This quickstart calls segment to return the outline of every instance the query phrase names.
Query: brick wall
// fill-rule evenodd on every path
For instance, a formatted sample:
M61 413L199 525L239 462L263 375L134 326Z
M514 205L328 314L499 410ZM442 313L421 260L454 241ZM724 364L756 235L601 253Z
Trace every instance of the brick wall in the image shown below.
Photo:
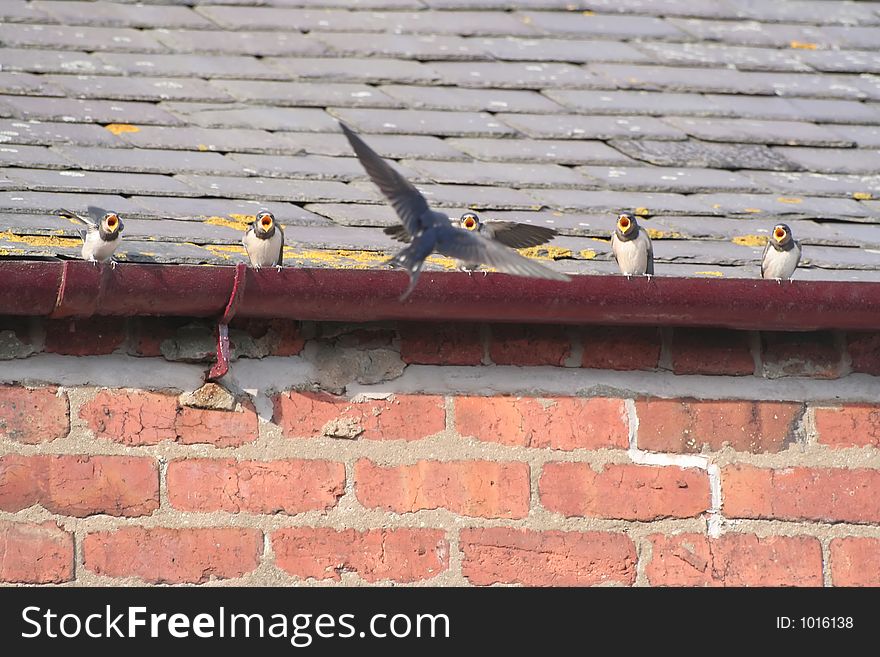
M220 579L242 584L294 584L299 582L570 585L880 585L880 333L770 333L658 328L452 325L354 325L243 321L232 326L235 360L223 387L201 384L214 349L211 324L189 319L57 320L0 318L0 555L0 583L197 583Z

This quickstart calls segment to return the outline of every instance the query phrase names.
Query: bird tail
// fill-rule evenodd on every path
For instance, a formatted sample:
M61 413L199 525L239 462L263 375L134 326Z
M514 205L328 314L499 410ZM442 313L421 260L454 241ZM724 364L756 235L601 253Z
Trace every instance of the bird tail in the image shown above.
M74 212L63 208L55 210L55 214L62 217L75 220L84 225L90 227L94 227L97 225L90 220Z
M400 298L400 302L406 300L414 289L418 281L422 267L424 263L424 258L420 257L414 248L411 246L403 249L384 263L394 267L406 270L410 278L410 283L406 290Z

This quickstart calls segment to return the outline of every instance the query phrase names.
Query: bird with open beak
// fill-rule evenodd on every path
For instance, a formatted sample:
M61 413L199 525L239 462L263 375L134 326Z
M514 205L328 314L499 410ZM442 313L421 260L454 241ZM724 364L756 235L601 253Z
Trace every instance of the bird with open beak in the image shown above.
M785 224L778 224L774 228L762 254L761 267L762 278L769 279L774 279L781 284L782 279L791 279L799 263L802 252L801 245L793 239L790 228Z
M276 223L274 215L266 210L257 214L254 221L248 229L242 239L243 244L253 268L258 270L263 267L274 266L280 270L282 266L283 256L284 235L281 226Z
M113 256L122 240L123 223L118 214L95 206L88 206L87 210L89 217L85 217L64 208L57 211L60 216L78 221L86 226L85 232L81 232L83 243L81 254L84 260L98 264L109 260L113 269L117 263Z
M652 243L648 234L639 225L634 214L626 212L619 215L614 233L611 238L612 251L621 273L629 278L635 275L646 275L650 278L654 273L654 264Z

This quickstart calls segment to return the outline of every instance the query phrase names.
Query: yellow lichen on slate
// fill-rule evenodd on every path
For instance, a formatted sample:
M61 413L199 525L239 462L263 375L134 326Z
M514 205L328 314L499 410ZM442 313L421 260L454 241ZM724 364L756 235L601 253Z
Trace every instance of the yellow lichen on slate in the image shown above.
M695 273L695 275L700 276L723 277L723 273L719 271L700 271Z
M736 236L731 240L736 244L753 247L765 246L768 240L767 236L753 235L746 235L742 236Z
M672 231L663 231L651 228L647 228L647 233L651 239L684 239L684 235L678 232Z
M862 192L856 192L852 194L854 199L859 200L869 200L873 198L872 193Z
M816 50L818 48L818 44L809 42L804 42L793 40L789 44L792 49Z
M117 124L115 123L106 125L105 128L113 134L118 135L124 133L136 133L141 130L136 126L128 124Z
M541 245L517 250L526 257L547 260L554 260L572 258L572 250L559 247L547 245Z
M252 215L228 215L233 219L228 219L224 217L216 216L212 216L203 221L205 224L222 226L245 232L249 229L249 224L256 218ZM241 217L245 218L248 220L238 219Z
M634 214L638 216L642 216L643 217L649 215L649 211L648 208L644 207L639 207L634 210Z
M586 259L588 260L593 259L597 256L597 252L591 249L584 249L580 251L579 250L579 254L582 259Z
M795 197L777 197L777 202L788 204L799 204L803 203L803 199Z
M53 235L46 236L20 235L9 232L0 232L0 240L4 240L10 242L26 244L30 246L41 247L75 248L82 246L82 240L77 237L61 237Z

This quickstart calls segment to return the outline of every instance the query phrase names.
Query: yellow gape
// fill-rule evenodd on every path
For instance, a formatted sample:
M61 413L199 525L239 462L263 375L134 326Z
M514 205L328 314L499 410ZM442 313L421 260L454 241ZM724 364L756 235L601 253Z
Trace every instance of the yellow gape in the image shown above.
M624 215L620 215L618 222L618 226L622 232L626 233L631 226L631 222L629 218Z
M781 242L786 236L786 232L784 228L778 225L774 230L774 236L777 242Z
M105 223L107 231L112 233L118 229L119 225L119 217L115 214L112 213L105 216Z
M476 217L473 215L465 215L463 226L468 230L472 230L476 229L477 225Z

